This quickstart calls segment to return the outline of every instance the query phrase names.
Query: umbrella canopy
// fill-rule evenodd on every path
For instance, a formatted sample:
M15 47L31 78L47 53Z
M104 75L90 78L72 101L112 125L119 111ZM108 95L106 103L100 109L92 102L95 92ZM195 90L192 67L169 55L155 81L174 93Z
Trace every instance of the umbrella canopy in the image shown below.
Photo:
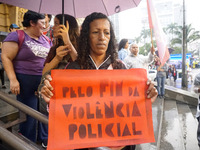
M0 2L12 5L31 10L40 13L54 14L53 15L57 14L61 14L63 9L65 14L68 14L73 16L77 18L81 18L85 17L91 13L94 12L100 12L105 14L109 16L110 15L138 6L141 0L4 0L0 0ZM64 6L62 2L62 1L64 1Z

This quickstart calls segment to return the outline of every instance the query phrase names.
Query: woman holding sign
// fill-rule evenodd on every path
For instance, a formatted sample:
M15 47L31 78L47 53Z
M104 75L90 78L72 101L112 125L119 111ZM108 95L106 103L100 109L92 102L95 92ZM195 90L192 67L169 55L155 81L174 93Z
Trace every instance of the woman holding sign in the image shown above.
M78 50L78 56L76 61L70 63L66 68L69 69L104 69L126 69L124 65L121 61L117 60L117 53L115 45L115 37L113 29L110 21L107 16L101 13L92 13L92 14L86 17L85 20L82 25ZM41 89L41 94L44 99L48 104L50 100L50 99L53 95L52 91L53 89L49 81L51 81L52 80L50 76L46 76L46 78L43 85ZM157 93L156 89L152 83L148 82L147 97L148 98L152 98L152 102L156 99ZM134 150L136 146L132 145L130 146L124 146L119 149L128 150ZM106 147L105 147L102 149L110 149Z

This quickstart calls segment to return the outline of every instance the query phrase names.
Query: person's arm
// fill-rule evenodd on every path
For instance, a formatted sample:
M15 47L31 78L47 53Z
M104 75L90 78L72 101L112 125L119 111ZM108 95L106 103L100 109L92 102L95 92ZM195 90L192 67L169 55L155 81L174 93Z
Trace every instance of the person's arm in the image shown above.
M16 75L14 69L13 62L12 62L13 60L16 56L18 52L18 44L15 42L4 42L2 46L2 52L1 56L4 67L5 70L8 77L10 81L10 89L12 93L17 95L18 94L20 93L20 85L16 77Z
M69 53L72 60L73 61L75 61L77 58L77 52L71 42L69 38L69 33L68 35L69 26L67 21L67 27L63 26L65 25L60 25L60 28L58 32L59 32L58 37L62 38L63 42L64 42L64 46L59 46L56 50L56 55L50 62L45 64L45 66L44 66L42 74L44 75L47 72L56 67L57 67L58 64L62 61L63 57L67 55Z
M66 28L64 25L60 25L59 34L59 36L61 36L63 40L65 46L68 46L70 50L69 53L72 59L72 61L75 61L77 58L77 52L73 45L72 44L70 40L68 32L69 30L69 25L67 21L66 23Z
M194 83L193 90L196 94L200 94L200 73L199 73L195 76L194 81L194 82L193 85Z
M154 55L155 51L154 47L151 47L150 52L146 58L145 56L145 63L152 63L154 60Z
M54 68L56 68L58 64L62 61L63 57L67 55L68 54L70 50L68 46L59 46L56 50L56 56L48 63L46 63L43 69L42 74L43 75L47 72Z

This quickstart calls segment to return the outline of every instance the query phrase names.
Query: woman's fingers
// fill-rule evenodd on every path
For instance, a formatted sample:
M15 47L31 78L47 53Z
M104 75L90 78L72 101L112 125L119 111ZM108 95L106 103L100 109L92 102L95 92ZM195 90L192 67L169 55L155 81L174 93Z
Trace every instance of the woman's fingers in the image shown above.
M54 90L53 89L53 88L50 83L48 79L46 79L44 80L45 90L46 88L50 91Z
M46 86L44 86L41 88L41 92L42 98L46 101L44 102L49 103L51 97L50 94L51 96L50 90L48 90Z
M67 20L66 22L66 27L67 33L69 30L69 24Z
M12 93L16 95L20 94L20 88L18 87L14 87L16 88L12 88L11 91Z
M71 50L68 45L64 46L61 46L56 49L56 54L58 58L59 56L59 60L63 60L61 59L68 54Z
M53 94L49 88L49 86L48 88L45 84L42 88L41 93L45 95L46 97L50 98L54 95Z
M45 102L49 103L50 99L53 95L52 91L53 89L53 88L50 83L51 80L52 82L52 79L50 75L46 75L44 81L44 85L41 89L41 94L43 98L45 101Z
M156 87L155 89L153 82L152 84L150 80L148 80L147 83L148 87L149 86L147 90L147 98L151 98L151 101L154 102L158 94Z

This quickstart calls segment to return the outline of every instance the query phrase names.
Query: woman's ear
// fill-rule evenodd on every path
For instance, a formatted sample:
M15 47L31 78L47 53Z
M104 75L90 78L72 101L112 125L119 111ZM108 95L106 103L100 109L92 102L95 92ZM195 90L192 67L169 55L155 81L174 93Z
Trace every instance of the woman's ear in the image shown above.
M35 26L37 24L35 23L31 20L30 19L30 24L31 26Z

